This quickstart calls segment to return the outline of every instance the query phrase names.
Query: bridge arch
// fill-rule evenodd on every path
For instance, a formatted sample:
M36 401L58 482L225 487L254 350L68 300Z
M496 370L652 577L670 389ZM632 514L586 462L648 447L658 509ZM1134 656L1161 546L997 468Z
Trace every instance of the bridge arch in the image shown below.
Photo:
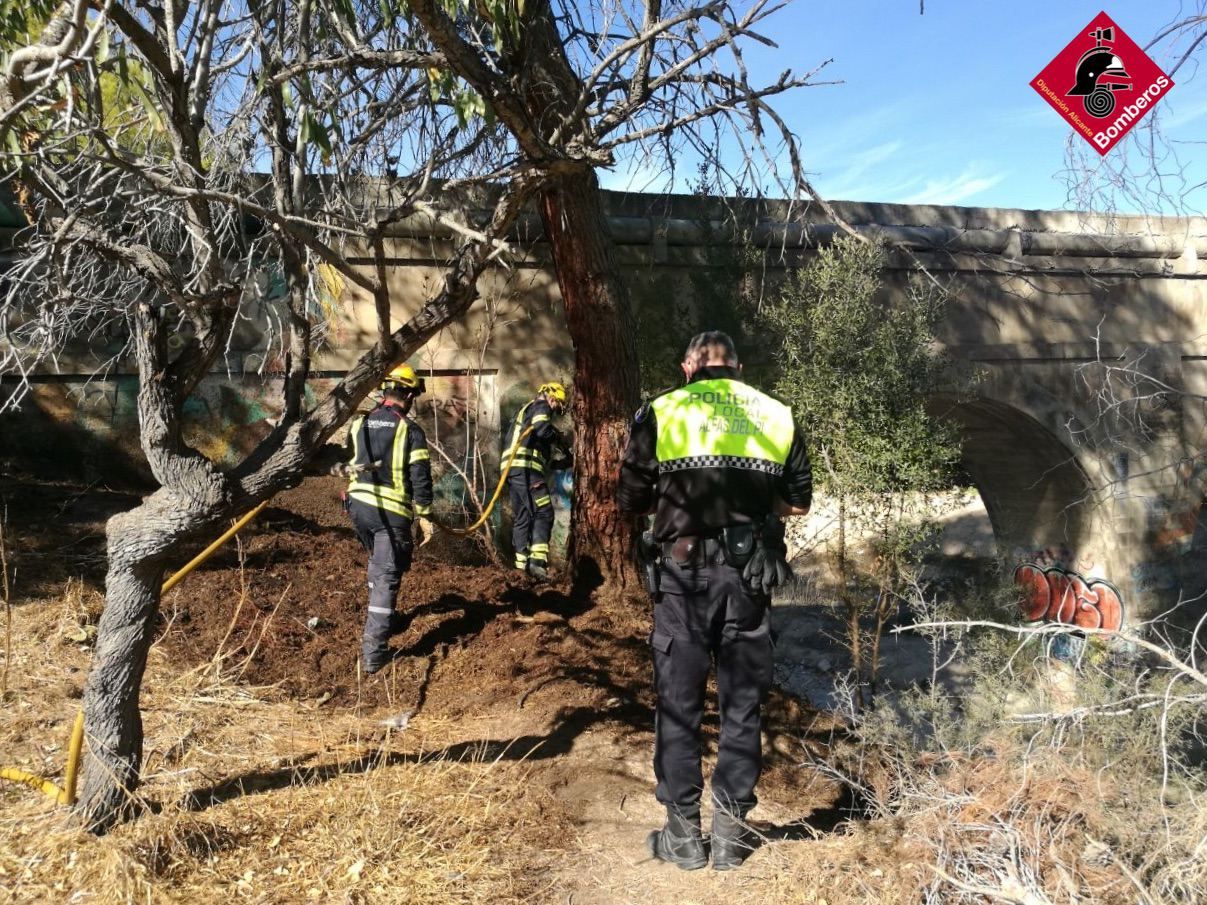
M935 414L958 427L963 445L963 466L982 497L994 534L1000 556L1011 559L1018 550L1029 556L1036 551L1055 548L1069 551L1067 558L1080 559L1096 546L1093 484L1074 452L1045 425L1015 405L985 397L957 400L941 398L934 401Z

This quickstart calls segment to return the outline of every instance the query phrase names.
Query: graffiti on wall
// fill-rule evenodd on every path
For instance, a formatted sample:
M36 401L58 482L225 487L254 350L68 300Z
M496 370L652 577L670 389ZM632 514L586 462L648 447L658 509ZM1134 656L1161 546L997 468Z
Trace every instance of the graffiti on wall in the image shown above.
M1120 592L1109 582L1100 578L1088 578L1060 565L1044 565L1034 562L1024 562L1014 570L1014 582L1022 591L1021 610L1025 620L1052 622L1083 628L1115 630L1121 629L1124 621L1124 608Z
M1204 495L1207 491L1207 475L1202 464L1195 460L1186 459L1180 463L1177 470L1180 486L1176 494L1169 496L1151 496L1143 498L1146 548L1152 555L1133 566L1131 577L1138 591L1175 592L1187 577L1186 568L1198 568L1192 564L1200 556L1207 533L1207 524L1204 520Z
M550 473L550 492L554 508L555 519L550 541L552 557L556 563L563 560L569 547L573 486L573 469L566 470L555 470Z
M146 469L139 441L137 403L138 378L134 375L119 375L107 379L36 383L21 421L0 422L4 452L35 457L60 456L63 463L73 467L85 450L104 449L104 460L118 459ZM281 378L271 374L266 379L253 375L231 378L214 375L203 380L183 405L182 429L185 441L223 468L236 465L276 426L282 407ZM479 378L460 375L428 375L428 391L414 413L433 444L438 443L448 458L433 456L433 470L438 476L455 466L471 476L481 472L483 464L493 472L496 429L493 418L483 418L493 404L493 374ZM313 408L338 382L339 377L318 376L306 382L304 407ZM330 438L333 443L346 445L346 430ZM476 462L478 446L486 450L485 463ZM360 410L367 410L373 403L366 399ZM483 438L478 437L479 421L483 421Z

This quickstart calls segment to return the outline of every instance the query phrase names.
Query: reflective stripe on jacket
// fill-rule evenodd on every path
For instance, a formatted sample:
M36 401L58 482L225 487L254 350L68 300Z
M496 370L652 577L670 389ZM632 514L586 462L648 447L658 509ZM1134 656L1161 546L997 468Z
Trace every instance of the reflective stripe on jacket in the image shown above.
M347 492L350 498L405 518L430 514L432 498L430 455L422 427L392 406L381 405L365 416L355 419L350 428L353 452L352 464L356 469Z
M683 536L714 536L727 526L762 522L780 498L796 507L809 507L812 495L812 473L804 442L788 407L741 381L733 368L709 367L700 369L690 384L657 397L637 411L619 475L618 501L623 511L639 513L655 510L654 533L660 541Z
M650 403L657 422L656 451L659 473L692 468L722 466L760 471L773 475L782 475L795 429L790 408L736 379L711 379L697 381L656 398Z
M515 448L512 470L527 469L543 472L547 469L553 441L558 435L552 423L552 409L543 398L538 397L523 406L514 418L508 449ZM503 462L507 461L505 452Z

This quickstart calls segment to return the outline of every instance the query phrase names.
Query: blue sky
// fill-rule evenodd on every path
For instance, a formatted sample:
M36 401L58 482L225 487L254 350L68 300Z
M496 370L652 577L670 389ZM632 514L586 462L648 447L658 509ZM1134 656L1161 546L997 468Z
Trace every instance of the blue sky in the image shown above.
M785 67L804 72L833 57L821 77L844 84L804 89L777 105L801 140L805 165L820 193L831 199L1055 209L1069 207L1064 176L1066 140L1072 131L1029 85L1030 80L1102 9L1142 47L1165 25L1193 11L1196 4L1164 0L1046 0L927 0L923 16L916 0L854 0L844 3L796 0L763 30L780 43L778 49L759 48L748 53L753 77L770 81ZM1175 86L1160 106L1171 139L1201 144L1178 144L1179 154L1190 165L1193 181L1207 181L1207 73L1197 80L1191 63L1174 76ZM631 175L619 171L604 181L607 188L626 188ZM1157 49L1153 57L1168 71L1168 61Z

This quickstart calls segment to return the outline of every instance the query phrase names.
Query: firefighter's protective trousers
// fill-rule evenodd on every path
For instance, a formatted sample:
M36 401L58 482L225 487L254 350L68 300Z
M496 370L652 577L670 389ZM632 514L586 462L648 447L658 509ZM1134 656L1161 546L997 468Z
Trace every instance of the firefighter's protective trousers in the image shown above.
M349 502L349 512L358 538L369 554L367 577L369 600L362 640L362 653L365 670L372 672L381 669L389 661L389 640L399 627L399 619L395 607L402 577L410 568L413 552L411 521L351 498Z
M359 539L369 554L368 573L369 602L362 642L363 665L367 672L376 672L389 662L389 638L397 627L395 606L402 575L409 569L413 553L412 520L416 515L430 515L432 499L430 455L422 428L398 408L385 403L351 424L354 474L346 494L348 511Z
M554 511L547 481L543 472L527 468L513 470L507 479L513 515L513 542L516 568L524 569L530 560L543 565L547 562L549 553L549 542L554 521Z
M704 785L701 763L700 730L709 671L715 659L721 735L711 789L715 805L742 817L756 804L755 787L762 770L761 735L761 707L772 684L773 654L767 597L752 592L741 579L740 570L714 558L684 567L667 558L661 568L661 589L654 607L654 627L651 637L657 704L655 723L655 755L656 797L660 802L683 813L698 812Z
M543 397L538 397L521 408L513 421L509 445L515 450L508 481L513 517L513 543L516 569L525 569L530 561L543 566L547 563L554 516L546 473L551 457L551 446L558 433L552 425L552 409Z

